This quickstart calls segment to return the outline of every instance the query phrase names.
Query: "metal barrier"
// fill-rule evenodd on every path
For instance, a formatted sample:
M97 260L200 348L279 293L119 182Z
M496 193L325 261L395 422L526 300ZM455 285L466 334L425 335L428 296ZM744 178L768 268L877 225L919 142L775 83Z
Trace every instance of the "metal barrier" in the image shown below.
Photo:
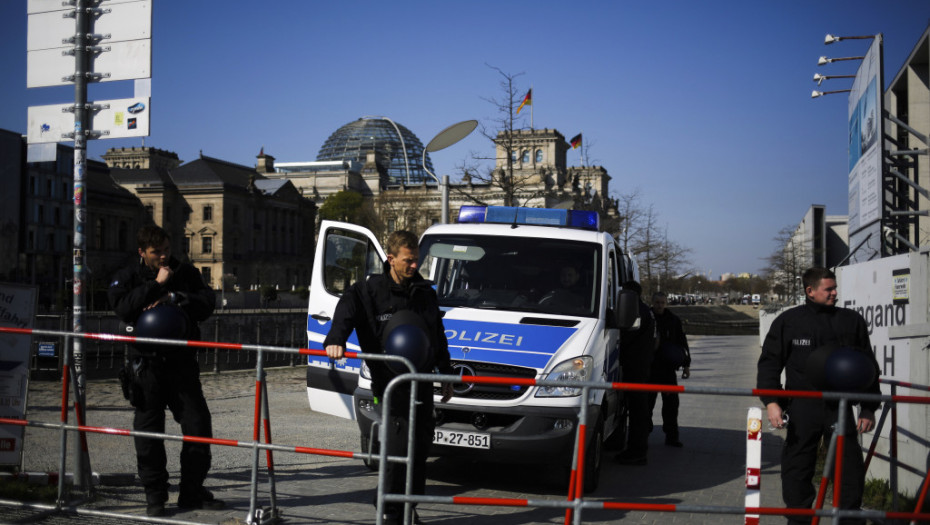
M812 517L815 521L821 517L831 517L834 521L843 518L930 520L930 513L889 511L800 509L772 507L737 507L702 505L647 504L627 502L587 502L583 497L585 445L586 439L587 403L582 403L579 410L578 425L567 501L544 499L536 500L504 498L470 498L411 495L412 440L409 436L408 456L400 461L407 464L406 494L386 494L383 489L385 482L383 467L379 472L377 495L378 514L376 524L383 525L383 510L386 502L404 502L405 523L409 523L412 502L451 504L566 508L565 524L581 525L582 509L625 510L727 514L750 514ZM472 376L451 376L435 374L409 373L394 378L387 386L384 397L383 420L389 417L391 396L400 383L407 381L443 382L524 386L556 386L580 389L581 399L587 399L591 389L655 392L758 397L763 396L830 400L839 402L838 419L828 453L828 461L824 468L824 477L829 479L834 471L831 458L842 458L845 441L844 429L848 400L852 397L857 400L930 405L929 397L807 391L705 387L688 387L676 385L539 380L526 378L499 378ZM841 495L842 463L840 459L835 470L833 503L838 504ZM386 456L388 433L383 424L379 436L382 444L380 462L393 461ZM416 417L411 408L410 418ZM930 481L925 478L924 487Z
M290 452L356 459L372 461L371 454L306 447L277 445L271 443L271 433L263 359L263 352L270 351L307 355L326 356L325 351L302 348L286 348L235 343L163 339L96 333L79 333L45 330L0 327L0 333L7 333L32 336L36 335L57 336L64 338L65 346L62 380L62 390L60 424L44 423L18 419L0 418L0 425L26 426L61 430L59 473L66 473L67 445L67 431L78 432L82 439L87 432L121 436L142 437L173 441L192 442L253 449L249 512L245 521L250 524L275 522L280 514L277 508L272 451ZM82 425L83 408L75 401L75 411L79 420L77 425L68 425L68 397L71 375L69 343L73 337L97 340L152 344L198 348L218 348L257 352L255 408L253 426L253 440L249 442L217 438L178 435ZM197 525L197 522L155 518L83 509L64 500L66 475L58 475L58 498L54 506L5 500L0 500L0 504L27 507L54 512L68 512L81 515L123 518L149 522ZM259 450L265 450L270 490L270 506L268 510L257 507ZM346 357L397 362L411 370L417 369L408 359L397 356L346 351ZM414 409L415 398L411 397L411 410ZM265 443L260 442L262 426ZM395 460L404 458L391 457Z
M325 351L232 343L168 340L98 333L81 333L0 327L0 332L24 335L47 335L64 337L66 350L73 337L129 343L142 343L201 348L215 348L257 352L255 406L252 442L136 431L132 430L68 424L67 404L70 374L70 352L65 352L62 379L61 423L44 423L18 419L0 418L0 424L56 429L61 431L60 474L65 472L67 432L87 432L123 436L136 436L175 441L203 443L252 449L250 507L246 522L250 524L274 522L278 516L272 451L321 455L372 461L371 453L345 451L272 444L263 358L264 352L270 351L304 355L326 356ZM387 455L389 435L385 424L378 428L380 444L376 523L382 525L385 502L403 502L405 506L405 522L409 523L413 502L449 504L565 508L565 523L581 524L584 509L723 514L744 514L844 518L930 520L930 513L850 510L795 509L772 507L655 504L612 501L586 501L583 496L587 411L587 403L580 405L567 500L541 499L451 497L412 495L413 430L415 426L415 396L410 395L407 457ZM896 403L930 404L930 397L707 387L693 387L645 384L565 381L408 373L394 378L388 385L384 395L382 421L390 417L390 399L398 385L404 382L421 382L471 383L522 386L552 386L578 389L583 399L587 399L592 389L757 397L764 396L811 398L837 401L840 407L838 429L844 428L848 398ZM112 517L162 523L197 523L178 520L155 518L79 508L80 502L64 502L66 476L60 475L58 481L58 500L54 506L0 500L0 504L29 507L50 512L68 512L82 515ZM387 461L407 464L406 494L388 494L383 491ZM265 450L270 490L270 509L257 508L259 450ZM401 362L410 370L416 370L409 360L400 357L347 351L345 357ZM845 435L837 430L831 440L829 456L842 457ZM835 471L834 502L839 501L842 467ZM823 475L828 478L833 470L829 460ZM79 416L84 408L75 403L75 411ZM924 493L928 482L924 479Z

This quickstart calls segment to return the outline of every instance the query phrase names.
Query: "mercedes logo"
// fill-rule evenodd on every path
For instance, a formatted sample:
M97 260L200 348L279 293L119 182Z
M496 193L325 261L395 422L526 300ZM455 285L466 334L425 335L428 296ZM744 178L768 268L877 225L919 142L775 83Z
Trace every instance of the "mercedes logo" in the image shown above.
M462 376L473 376L477 375L474 369L467 364L457 363L452 366L454 373L461 377ZM453 386L453 392L457 395L466 395L475 389L475 383L455 383Z

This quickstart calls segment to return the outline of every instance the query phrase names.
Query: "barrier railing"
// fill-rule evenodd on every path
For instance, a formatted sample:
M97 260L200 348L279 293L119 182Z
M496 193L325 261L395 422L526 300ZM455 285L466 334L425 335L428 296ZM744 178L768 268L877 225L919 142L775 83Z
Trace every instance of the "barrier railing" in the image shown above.
M279 515L275 499L273 451L320 455L372 461L372 454L276 444L271 443L271 428L262 353L269 351L306 355L325 356L325 351L220 342L167 340L110 334L68 332L0 327L0 333L64 337L66 350L73 337L102 340L204 348L217 348L257 352L255 408L252 441L247 441L156 433L68 423L68 407L70 352L66 352L62 378L61 422L55 424L0 417L0 425L13 425L57 429L61 431L60 474L65 472L67 432L94 433L193 442L253 449L252 457L249 512L246 520L248 524L274 522ZM387 425L378 427L380 442L376 522L382 525L385 502L403 502L405 506L405 522L409 523L412 502L447 504L563 508L566 512L565 522L581 523L583 509L594 509L628 511L679 512L718 514L745 514L840 518L853 517L901 520L930 520L930 513L831 509L795 509L772 507L656 504L614 501L588 501L583 498L588 408L586 402L580 405L567 500L425 496L412 494L413 431L415 426L415 396L410 397L407 456L389 456ZM898 403L930 404L930 398L913 396L729 388L690 386L541 380L531 379L408 373L391 380L384 395L382 419L390 417L390 399L398 385L404 382L435 382L564 387L580 389L581 399L587 399L592 389L758 397L765 396L811 398L838 401L840 408L839 430L843 428L848 399ZM58 500L54 506L0 500L0 504L29 507L50 512L69 512L82 515L125 518L149 522L172 523L197 523L171 519L153 518L80 508L80 502L64 502L65 476L59 475ZM385 492L385 467L389 461L408 465L405 494L389 494ZM271 506L268 511L257 507L259 450L266 450ZM393 356L347 351L345 357L402 362L410 371L415 369L409 360ZM845 444L842 431L836 431L830 444L840 458ZM834 503L839 501L842 470L840 466L835 473ZM825 467L824 476L833 475Z
M288 348L249 344L149 338L114 334L65 332L61 331L0 327L0 333L34 336L38 335L63 337L66 350L64 356L60 422L56 424L0 417L0 425L23 426L61 430L59 473L65 473L67 457L67 431L77 432L82 437L89 433L148 438L253 449L250 490L250 507L246 520L248 524L274 522L280 515L277 505L272 451L290 452L356 459L372 461L372 454L308 447L271 444L271 429L263 357L264 352L269 351L318 356L326 356L325 351L302 348ZM216 348L256 352L256 386L252 442L245 441L138 431L125 429L84 425L81 417L77 425L68 425L68 401L70 374L70 341L75 337L87 339L197 348ZM108 517L116 516L134 520L163 523L198 523L179 520L146 517L86 509L64 501L66 475L58 475L58 497L55 506L0 500L0 504L26 507L55 512L69 512L81 515ZM259 461L259 450L265 450L270 493L270 509L257 508L257 496ZM345 351L346 357L396 362L410 370L417 370L408 359L398 356ZM75 402L75 411L80 417L84 409ZM412 397L411 410L416 405ZM265 442L259 442L263 435ZM391 457L396 460L404 458Z
M930 398L926 397L855 393L733 388L627 383L615 383L541 380L526 378L463 376L456 377L436 374L408 373L394 378L388 385L384 394L383 419L388 419L390 412L390 399L398 385L406 381L444 382L497 385L570 387L580 390L580 399L588 399L591 389L689 394L820 399L839 402L839 413L823 475L834 480L833 509L800 509L773 507L743 507L700 505L647 504L631 502L585 501L583 495L587 410L587 402L580 405L569 491L567 501L544 499L537 500L505 498L471 498L413 495L410 490L412 455L398 461L407 463L406 494L389 494L384 492L385 480L383 469L379 471L377 498L378 514L376 524L383 525L384 505L388 502L401 502L405 504L405 523L409 523L412 503L423 502L450 504L566 508L565 523L581 524L583 509L630 510L724 514L800 516L813 518L830 517L835 521L842 518L930 520L930 513L865 510L844 510L836 508L841 498L842 460L845 437L846 412L849 400L923 404L930 405ZM388 433L382 424L379 437L382 444L380 462L393 461L386 456ZM835 470L830 458L839 458ZM411 411L411 419L416 415Z

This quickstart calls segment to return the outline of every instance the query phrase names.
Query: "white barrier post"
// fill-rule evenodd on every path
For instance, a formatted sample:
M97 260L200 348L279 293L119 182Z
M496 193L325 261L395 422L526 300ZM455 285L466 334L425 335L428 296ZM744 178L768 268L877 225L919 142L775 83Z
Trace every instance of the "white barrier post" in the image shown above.
M760 507L761 461L762 417L762 410L758 407L751 407L748 412L747 427L746 472L746 484L745 507ZM760 514L747 514L745 516L745 525L759 525Z

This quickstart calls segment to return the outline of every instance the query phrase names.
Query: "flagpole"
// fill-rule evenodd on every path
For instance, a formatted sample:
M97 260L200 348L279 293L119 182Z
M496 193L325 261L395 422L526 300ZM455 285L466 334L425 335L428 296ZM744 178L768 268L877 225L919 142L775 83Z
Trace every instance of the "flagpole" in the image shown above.
M534 110L535 104L531 97L530 103L531 109L531 130L535 129L534 128ZM533 90L533 86L531 84L530 93L532 94Z
M581 140L582 142L580 146L579 146L581 150L580 155L581 153L581 163L582 167L585 167L584 146L584 139L583 130L578 134L580 134L582 138Z

